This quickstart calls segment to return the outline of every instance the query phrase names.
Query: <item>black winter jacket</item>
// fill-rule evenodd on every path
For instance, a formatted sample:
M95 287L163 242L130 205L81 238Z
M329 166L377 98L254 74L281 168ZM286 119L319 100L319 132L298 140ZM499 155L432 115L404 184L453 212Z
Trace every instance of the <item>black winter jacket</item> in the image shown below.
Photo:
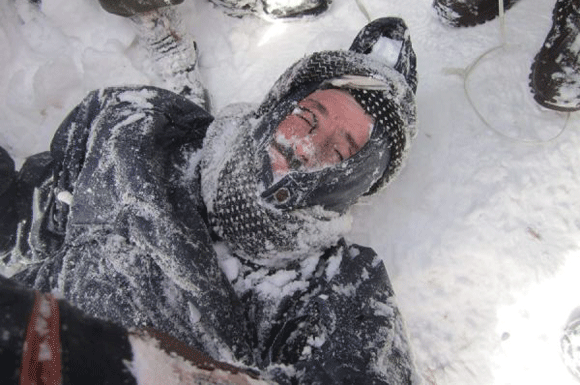
M289 267L285 270L304 285L283 300L273 303L262 299L254 289L238 294L220 269L204 217L202 204L195 185L180 185L178 176L184 145L188 152L198 150L211 117L201 109L175 94L151 87L108 89L91 93L65 120L52 141L50 157L43 155L38 167L51 169L53 173L35 172L46 177L37 181L30 217L21 222L17 246L3 258L7 264L24 264L25 268L12 279L44 292L57 292L88 315L117 323L125 327L149 326L164 331L218 359L230 358L263 371L265 376L280 383L323 384L410 384L413 377L412 364L399 312L393 302L393 291L382 263L371 249L341 243L319 257L313 256L310 269ZM35 167L30 164L23 169L28 173ZM262 321L266 318L272 322L266 327ZM281 273L271 270L263 276Z

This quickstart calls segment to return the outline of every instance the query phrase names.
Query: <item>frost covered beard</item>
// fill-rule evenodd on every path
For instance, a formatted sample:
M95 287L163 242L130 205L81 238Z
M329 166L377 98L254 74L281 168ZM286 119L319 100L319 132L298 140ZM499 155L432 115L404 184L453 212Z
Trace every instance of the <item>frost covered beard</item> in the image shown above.
M204 142L201 173L202 196L207 207L209 220L213 230L226 241L231 249L242 257L260 265L271 266L281 266L321 251L334 244L350 229L351 217L316 206L289 210L278 209L263 199L262 195L266 188L267 181L271 181L272 175L269 157L266 150L255 137L255 129L261 123L242 111L233 111L230 116L218 119L211 125Z

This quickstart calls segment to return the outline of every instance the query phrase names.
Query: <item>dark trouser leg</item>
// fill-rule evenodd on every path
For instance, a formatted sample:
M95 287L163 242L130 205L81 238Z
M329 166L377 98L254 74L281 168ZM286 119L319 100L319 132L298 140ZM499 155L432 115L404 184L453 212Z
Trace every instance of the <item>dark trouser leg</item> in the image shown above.
M8 257L7 253L16 245L18 226L22 221L24 227L29 227L31 223L23 221L30 218L32 207L32 198L34 189L40 185L51 173L51 164L52 158L48 152L41 153L27 158L20 171L16 172L14 169L14 163L11 157L4 149L0 147L0 260L8 264ZM27 233L26 229L23 233Z
M197 48L194 38L188 33L183 24L181 17L174 7L168 7L145 13L141 13L130 17L136 27L139 39L149 58L150 62L145 64L151 66L152 73L157 81L156 85L179 94L183 96L209 111L209 99L202 83L197 63Z
M0 147L0 256L14 245L18 215L15 203L16 197L16 175L14 162L6 150Z

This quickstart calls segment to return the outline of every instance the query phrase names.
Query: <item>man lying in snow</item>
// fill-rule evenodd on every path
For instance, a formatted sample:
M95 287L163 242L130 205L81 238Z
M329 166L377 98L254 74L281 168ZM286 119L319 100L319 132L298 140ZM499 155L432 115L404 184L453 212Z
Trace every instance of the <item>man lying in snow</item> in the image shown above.
M375 193L398 173L416 130L415 92L417 83L414 54L407 29L401 18L383 18L370 23L359 33L348 51L324 51L302 58L282 75L259 107L234 105L215 118L180 95L152 87L114 88L93 92L71 112L56 132L49 152L29 158L14 177L7 166L1 195L5 265L24 268L11 279L46 293L55 292L86 314L130 329L151 327L174 337L217 360L255 369L265 381L283 384L412 384L416 378L401 317L382 260L369 248L347 244L340 236L349 229L348 208L362 196ZM21 353L26 326L23 322L16 333L4 326L1 351L6 347ZM3 311L13 320L32 310L7 299ZM109 336L104 332L83 345L76 344L65 356L75 356L74 349L97 349ZM82 367L70 368L63 352L63 384L71 372L82 373ZM132 375L115 373L114 367L101 375L133 379ZM16 382L19 363L8 374ZM119 356L130 362L131 348ZM59 329L65 340L70 326ZM83 318L77 312L67 322ZM0 327L11 324L5 316Z

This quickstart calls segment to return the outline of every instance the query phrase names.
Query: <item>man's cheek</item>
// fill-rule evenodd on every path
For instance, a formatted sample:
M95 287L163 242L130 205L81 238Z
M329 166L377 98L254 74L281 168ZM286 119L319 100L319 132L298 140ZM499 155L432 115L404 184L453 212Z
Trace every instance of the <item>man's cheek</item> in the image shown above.
M309 128L305 121L295 116L290 116L283 120L280 124L277 130L275 135L277 140L285 140L286 142L280 144L285 144L287 145L302 138L308 134Z
M272 171L277 174L284 174L288 172L289 168L287 162L283 156L275 149L271 147L269 151L269 155L271 160L271 163Z

